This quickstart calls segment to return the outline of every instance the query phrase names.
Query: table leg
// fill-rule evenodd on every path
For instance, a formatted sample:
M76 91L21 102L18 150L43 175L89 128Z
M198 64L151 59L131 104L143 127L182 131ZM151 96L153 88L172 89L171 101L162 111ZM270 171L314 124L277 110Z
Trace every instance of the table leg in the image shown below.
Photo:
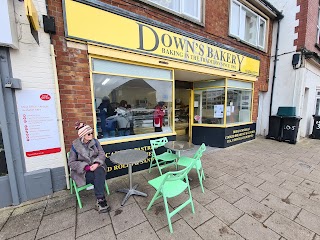
M121 204L122 207L128 199L131 195L135 195L147 197L147 194L136 190L138 186L138 184L132 187L132 164L128 164L128 168L129 182L129 189L122 189L116 190L119 192L126 193L126 195L123 200Z

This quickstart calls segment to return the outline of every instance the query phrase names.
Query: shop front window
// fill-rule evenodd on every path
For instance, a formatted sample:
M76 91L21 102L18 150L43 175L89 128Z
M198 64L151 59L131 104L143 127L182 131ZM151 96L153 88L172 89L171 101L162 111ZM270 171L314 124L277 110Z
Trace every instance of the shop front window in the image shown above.
M227 95L227 107L226 116L227 124L232 124L236 123L249 122L251 121L251 104L252 100L251 99L252 91L250 90L245 90L228 88Z
M93 59L93 74L94 92L97 124L96 125L97 135L99 139L104 139L129 138L133 136L152 135L159 133L173 133L172 124L173 115L172 108L172 91L173 87L172 74L171 70L158 69L154 68L123 63L114 62L97 59Z
M194 116L193 123L198 124L208 124L223 125L245 123L251 122L252 100L252 83L233 80L219 80L215 81L211 81L199 82L194 84L195 91L194 92ZM224 93L227 86L227 94Z
M5 154L4 145L2 135L1 124L0 126L0 177L3 176L7 175L8 174L6 161Z

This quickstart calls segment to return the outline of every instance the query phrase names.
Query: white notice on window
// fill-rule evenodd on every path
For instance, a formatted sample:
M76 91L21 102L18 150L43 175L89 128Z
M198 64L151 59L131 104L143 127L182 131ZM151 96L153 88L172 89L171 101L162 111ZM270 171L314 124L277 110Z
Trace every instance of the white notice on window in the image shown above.
M24 150L27 157L31 157L55 153L62 151L61 150L56 112L54 90L22 90L20 91L16 91L16 96L20 128Z
M223 118L224 105L214 105L214 118Z

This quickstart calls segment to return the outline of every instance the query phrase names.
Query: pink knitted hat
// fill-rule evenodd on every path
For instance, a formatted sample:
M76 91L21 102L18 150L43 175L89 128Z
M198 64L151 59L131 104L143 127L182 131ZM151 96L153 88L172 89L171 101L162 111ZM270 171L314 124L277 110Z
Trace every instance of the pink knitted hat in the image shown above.
M85 123L80 122L76 122L75 125L76 130L78 130L78 136L81 138L83 138L86 134L94 132L93 131L93 130L90 126L85 124Z

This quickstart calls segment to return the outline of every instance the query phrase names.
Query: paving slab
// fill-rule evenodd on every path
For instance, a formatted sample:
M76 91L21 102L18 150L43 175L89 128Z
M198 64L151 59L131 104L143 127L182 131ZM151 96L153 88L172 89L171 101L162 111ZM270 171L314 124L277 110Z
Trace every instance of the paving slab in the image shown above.
M266 181L262 179L254 176L248 173L245 173L237 177L239 179L256 187L260 185L264 182Z
M234 206L238 208L249 215L256 219L256 220L260 222L264 222L274 211L271 209L248 197L244 197L234 204Z
M217 178L226 174L227 173L223 172L220 168L218 171L215 167L210 167L206 169L205 168L205 172L206 176L209 176L211 178Z
M57 233L54 234L41 239L42 240L71 240L75 239L75 227L71 227L73 228L66 229Z
M11 215L14 210L14 208L7 208L3 209L0 209L0 232L2 228L7 221L8 219Z
M98 210L93 209L77 215L76 235L76 237L78 237L86 234L107 225L111 223L111 219L108 213L103 213L99 214ZM93 222L92 219L96 219Z
M320 175L312 173L313 172L309 173L304 172L306 171L301 170L297 170L294 174L295 175L308 180L318 183L320 183Z
M118 234L147 220L143 213L139 207L136 203L131 203L133 204L125 205L124 207L116 209L110 213L111 218L115 234Z
M144 214L147 218L149 222L156 231L157 231L163 228L168 225L167 216L165 210L164 204L165 203L161 202L157 204L155 204L151 207L149 211L148 212L145 208L143 211ZM181 219L181 217L178 213L171 218L171 221L172 223L180 219ZM170 205L169 208L169 212L173 211L173 209ZM191 208L187 207L185 208L189 209Z
M271 174L268 172L263 172L256 177L258 177L262 179L267 181L268 182L272 183L276 185L278 185L282 184L285 180L277 177L272 174ZM280 171L279 169L278 171Z
M320 184L314 182L309 180L305 180L299 185L306 187L306 188L318 191L320 191Z
M37 232L37 229L33 229L35 230L32 230L26 233L24 233L15 237L9 239L12 240L34 240Z
M184 239L201 240L201 238L186 222L182 219L179 220L172 224L173 229L173 233L170 233L169 228L169 227L162 228L161 230L157 231L157 234L161 240L179 240Z
M289 240L312 240L315 234L311 231L289 219L277 213L274 213L264 224L269 228L276 232L285 238Z
M0 233L0 239L5 239L13 237L30 231L35 229L39 227L40 223L43 213L44 209L37 209L39 210L32 211L25 214L19 215L12 217L10 217L3 227Z
M43 209L43 211L47 204L47 200L43 200L45 201L34 202L36 203L26 205L19 207L15 208L11 216L15 216L30 212L35 210L42 209Z
M207 176L205 181L203 181L203 186L208 189L211 190L212 190L224 184L224 182L215 178L209 177L211 176Z
M304 197L295 193L291 194L288 198L290 202L312 213L318 216L320 216L320 205L318 201L315 201Z
M117 239L120 240L138 240L136 239L143 240L159 240L159 238L151 226L149 222L146 221L128 230L117 235Z
M186 222L193 228L195 228L199 226L210 219L214 216L209 210L197 202L198 201L193 200L195 211L195 213L192 213L191 206L187 206L180 211L179 212L179 213Z
M280 198L284 198L284 199L288 197L291 193L292 192L288 190L280 187L274 184L267 182L266 182L259 186L259 190L260 189L264 191L272 194Z
M239 169L240 168L229 166L226 167L219 170L230 175L234 177L237 177L243 174L244 172Z
M320 240L320 235L316 235L314 239L312 240Z
M295 220L295 222L296 222L307 228L320 235L320 217L309 212L308 211L302 210L299 214Z
M246 214L243 216L230 226L232 229L246 239L251 240L258 240L256 239L263 240L271 240L280 239L280 235L279 235L273 231L267 228L261 223L257 221L253 218Z
M288 181L284 181L280 186L281 187L298 194L304 196L304 197L309 198L311 193L315 190L303 186L300 184L296 184Z
M205 205L206 205L216 199L220 197L219 196L208 189L204 188L204 192L203 194L200 186L191 190L193 199L200 203L200 204Z
M216 193L218 195L222 198L231 203L233 203L237 201L243 197L244 197L244 194L226 185L222 185L212 190L212 192Z
M239 218L244 214L242 211L235 207L231 204L225 200L221 198L219 198L205 206L208 210L212 212L212 213L226 224L229 225L235 221Z
M238 191L259 202L265 198L269 193L264 191L249 184L246 183L237 188Z
M222 176L217 179L223 181L224 184L232 188L236 188L244 183L243 181L228 174L226 174Z
M200 235L202 239L207 240L242 240L244 239L216 217L214 217L202 225L197 228L196 227L196 232Z
M269 196L264 199L261 203L277 212L292 220L294 220L298 213L300 212L301 208L294 205L290 203L289 199L281 199L270 194Z
M311 200L315 200L320 202L320 192L316 191L313 192L309 195Z
M274 176L276 176L287 181L294 182L292 183L300 184L304 179L300 177L293 175L282 171L280 172L279 173Z
M44 215L48 215L53 213L65 210L69 208L76 207L76 199L75 197L71 195L70 197L70 195L65 197L53 198L48 200L46 209L45 210Z
M36 239L44 238L45 237L61 231L75 226L76 218L76 209L74 208L69 208L69 209L59 212L54 213L43 217L42 221L37 234Z
M94 240L92 239L101 240L116 240L116 237L114 233L113 229L111 225L108 225L104 227L87 234L82 236L76 239L79 240Z

